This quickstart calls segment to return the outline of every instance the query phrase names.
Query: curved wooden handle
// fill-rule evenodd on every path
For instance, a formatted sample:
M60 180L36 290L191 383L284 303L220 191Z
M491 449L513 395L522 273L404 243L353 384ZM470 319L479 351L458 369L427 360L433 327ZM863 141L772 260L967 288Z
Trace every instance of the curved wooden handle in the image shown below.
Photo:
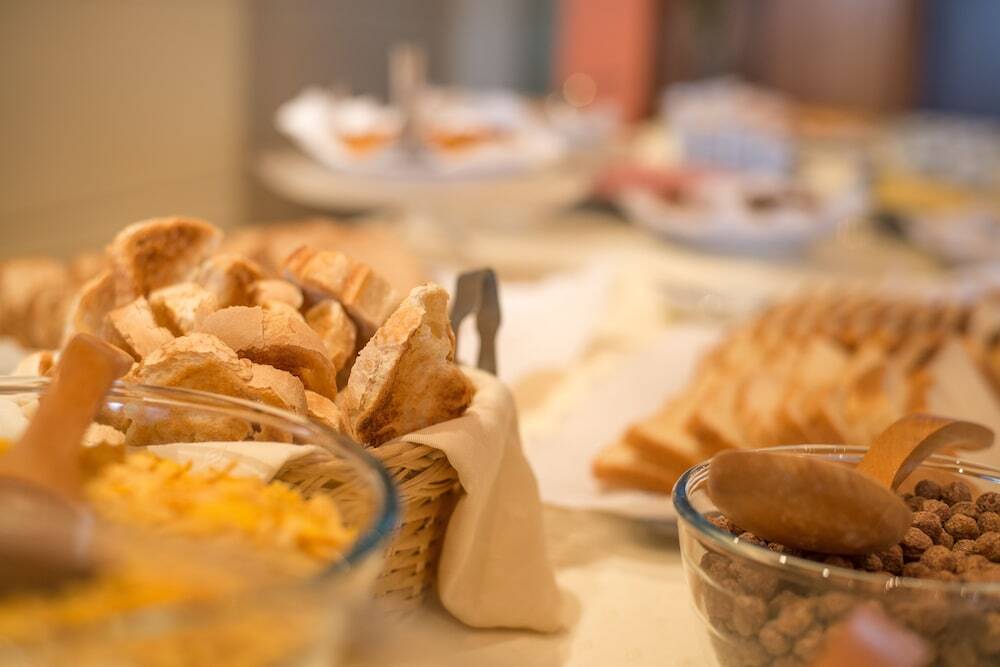
M993 445L994 433L988 428L979 424L924 414L913 414L896 421L877 437L856 469L870 476L891 489L896 489L924 459L942 448L954 448L974 450L983 449Z
M14 477L36 484L72 500L78 497L80 484L78 450L84 434L98 411L104 396L114 381L129 370L133 361L126 353L91 335L79 334L71 339L61 355L53 381L41 397L37 412L20 439L0 462L0 476Z

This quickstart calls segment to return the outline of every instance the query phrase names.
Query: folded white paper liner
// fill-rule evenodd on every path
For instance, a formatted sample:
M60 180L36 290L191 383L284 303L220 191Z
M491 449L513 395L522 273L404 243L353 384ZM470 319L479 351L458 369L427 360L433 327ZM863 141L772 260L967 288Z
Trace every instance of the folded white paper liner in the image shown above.
M443 606L461 622L479 628L520 628L552 633L564 626L563 599L545 550L541 503L536 480L522 450L516 410L512 395L500 381L485 372L464 369L477 388L473 403L462 417L407 435L403 440L441 450L457 472L464 491L457 502L445 534L438 574L438 593ZM193 470L221 469L236 462L230 473L239 476L255 476L270 482L286 464L317 451L319 447L260 442L206 442L149 446L147 450L161 457L183 463L190 462Z

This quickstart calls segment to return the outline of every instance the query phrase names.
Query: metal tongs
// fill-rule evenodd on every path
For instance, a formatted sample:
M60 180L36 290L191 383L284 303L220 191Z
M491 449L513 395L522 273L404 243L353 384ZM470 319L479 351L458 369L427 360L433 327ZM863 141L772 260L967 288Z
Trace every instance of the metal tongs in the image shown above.
M480 343L477 367L494 375L497 375L496 347L496 337L501 321L497 281L495 273L492 269L486 268L460 274L456 282L455 295L450 317L452 329L455 333L457 347L460 325L469 314L475 314Z

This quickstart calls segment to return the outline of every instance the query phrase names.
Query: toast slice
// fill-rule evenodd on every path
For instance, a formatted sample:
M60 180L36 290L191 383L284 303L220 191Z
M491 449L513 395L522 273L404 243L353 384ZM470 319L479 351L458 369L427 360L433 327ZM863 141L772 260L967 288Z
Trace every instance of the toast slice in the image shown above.
M639 489L669 495L678 477L686 470L687 466L669 465L647 458L640 452L622 441L618 441L603 449L595 458L592 464L592 471L596 479L609 486Z

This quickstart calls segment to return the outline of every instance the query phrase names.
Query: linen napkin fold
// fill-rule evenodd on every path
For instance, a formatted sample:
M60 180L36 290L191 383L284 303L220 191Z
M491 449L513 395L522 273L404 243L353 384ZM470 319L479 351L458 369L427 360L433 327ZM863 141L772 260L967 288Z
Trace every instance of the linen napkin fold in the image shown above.
M441 450L458 473L463 492L457 502L445 534L438 573L438 593L443 606L460 621L472 627L524 628L551 633L564 626L563 599L544 545L541 502L536 480L522 450L516 409L512 395L499 380L485 372L463 368L477 389L473 402L463 416L404 436L401 440Z
M268 483L289 463L320 450L316 445L298 445L274 442L224 441L217 442L177 443L161 445L152 445L137 449L140 451L147 451L161 458L183 464L190 463L193 471L204 472L229 468L229 474L238 477L256 477Z

